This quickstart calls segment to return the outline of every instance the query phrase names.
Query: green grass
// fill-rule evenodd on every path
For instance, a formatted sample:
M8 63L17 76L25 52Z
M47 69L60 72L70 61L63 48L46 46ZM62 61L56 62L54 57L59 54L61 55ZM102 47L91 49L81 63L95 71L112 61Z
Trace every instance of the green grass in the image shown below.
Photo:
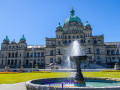
M100 77L113 78L120 78L120 72L83 72L84 77Z
M50 73L25 73L11 74L0 74L0 84L10 84L15 83L28 81L33 79L46 78L60 77L68 77L69 75L69 73L63 72L52 72Z
M0 84L10 84L14 83L23 82L35 79L43 78L47 78L62 77L69 77L69 74L71 73L63 72L53 72L49 73L25 73L11 74L0 74ZM120 72L83 72L84 77L100 77L115 78L120 78Z

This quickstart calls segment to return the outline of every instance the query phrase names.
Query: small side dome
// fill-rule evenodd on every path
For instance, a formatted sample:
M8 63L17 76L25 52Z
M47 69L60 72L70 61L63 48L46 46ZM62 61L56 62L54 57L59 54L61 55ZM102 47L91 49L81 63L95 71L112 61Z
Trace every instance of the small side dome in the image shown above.
M21 43L25 43L26 41L25 37L24 36L23 34L22 37L20 40Z
M60 21L57 27L58 28L62 28L61 24L60 26Z
M86 27L91 26L88 22L87 20L86 23L84 26Z
M3 43L9 43L9 40L7 35L3 41Z

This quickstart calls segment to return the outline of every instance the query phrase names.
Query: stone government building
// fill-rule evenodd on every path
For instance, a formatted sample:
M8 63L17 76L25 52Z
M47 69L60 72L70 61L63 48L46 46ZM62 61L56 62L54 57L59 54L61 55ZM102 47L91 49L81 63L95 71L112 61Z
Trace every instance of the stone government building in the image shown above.
M18 68L22 67L27 68L31 68L33 63L34 68L37 63L39 68L45 68L45 66L47 66L51 63L55 63L61 65L65 57L64 55L66 54L66 50L70 43L76 39L78 40L83 48L83 49L88 57L88 61L97 62L95 63L102 64L109 64L113 65L116 61L119 62L120 60L120 55L119 50L117 46L117 43L120 44L120 42L109 42L105 43L104 40L104 35L93 36L92 34L92 30L91 26L87 21L85 25L84 26L80 18L76 16L75 16L74 12L75 12L73 9L69 12L71 13L70 17L69 17L66 19L64 24L63 27L59 24L56 29L56 38L46 38L46 45L44 46L41 45L37 46L38 45L33 46L27 45L24 35L22 37L19 42L15 42L14 39L11 43L9 40L7 36L6 37L1 45L0 58L0 67L4 68L4 67L9 65L11 69L12 68Z

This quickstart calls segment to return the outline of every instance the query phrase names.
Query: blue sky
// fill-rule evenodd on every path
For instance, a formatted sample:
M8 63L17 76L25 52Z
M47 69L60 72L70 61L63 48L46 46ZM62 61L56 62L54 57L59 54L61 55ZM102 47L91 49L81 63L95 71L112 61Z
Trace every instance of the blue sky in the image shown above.
M27 40L27 43L30 45L45 45L45 38L48 37L50 38L55 37L55 33L56 27L58 25L59 21L63 27L64 23L64 22L66 18L70 16L70 11L73 5L75 11L75 15L81 18L81 19L84 25L87 19L90 24L91 24L93 31L93 35L97 35L104 34L105 42L116 42L120 41L120 0L0 0L0 42L1 44L7 34L11 42L14 38L17 43L23 34L24 34Z

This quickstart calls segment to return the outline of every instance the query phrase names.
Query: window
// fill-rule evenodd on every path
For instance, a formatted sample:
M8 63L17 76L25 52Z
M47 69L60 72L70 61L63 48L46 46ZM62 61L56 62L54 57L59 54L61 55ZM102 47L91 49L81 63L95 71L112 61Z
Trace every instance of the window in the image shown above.
M49 42L49 46L51 46L51 42Z
M41 52L41 57L44 57L44 52Z
M79 38L79 36L76 37Z
M64 42L65 46L67 44L67 40L65 40Z
M115 57L112 57L112 58L111 62L115 62Z
M18 55L17 51L15 54L15 57L19 56Z
M71 42L71 40L69 40L69 45Z
M66 35L65 38L67 38Z
M53 58L50 58L50 63L53 63Z
M96 54L100 54L100 49L96 49Z
M101 40L98 40L98 44L102 43L101 42Z
M69 36L69 40L71 37L72 36Z
M33 53L31 53L30 57L33 57Z
M108 56L107 62L111 62L111 58L109 57Z
M58 41L58 45L60 45L60 41Z
M14 57L14 53L12 53L12 57Z
M17 63L17 58L15 61L15 66Z
M91 51L91 48L88 48L88 52L90 55Z
M36 57L36 52L34 52L34 57Z
M60 49L58 49L58 54L61 54Z
M81 44L84 43L83 39L82 41L81 39Z
M34 59L33 63L36 64L36 59Z
M97 62L100 61L100 57L98 55L97 58Z
M44 65L45 63L45 62L42 58L41 60L41 64Z
M29 52L27 52L27 57L29 57Z
M51 50L50 53L51 56L53 56L53 50Z
M107 50L107 55L110 55L110 50Z
M119 50L116 50L116 55L119 55Z
M8 60L8 65L10 65L10 60Z
M88 43L90 43L90 40L88 40Z
M28 60L26 60L26 65L28 65Z
M11 53L10 54L9 52L8 57L11 57Z
M111 50L111 54L114 55L115 53L115 51L113 50Z
M75 36L72 37L75 38Z
M40 52L38 52L38 57L40 57Z
M94 44L97 44L97 42L98 41L94 40Z

